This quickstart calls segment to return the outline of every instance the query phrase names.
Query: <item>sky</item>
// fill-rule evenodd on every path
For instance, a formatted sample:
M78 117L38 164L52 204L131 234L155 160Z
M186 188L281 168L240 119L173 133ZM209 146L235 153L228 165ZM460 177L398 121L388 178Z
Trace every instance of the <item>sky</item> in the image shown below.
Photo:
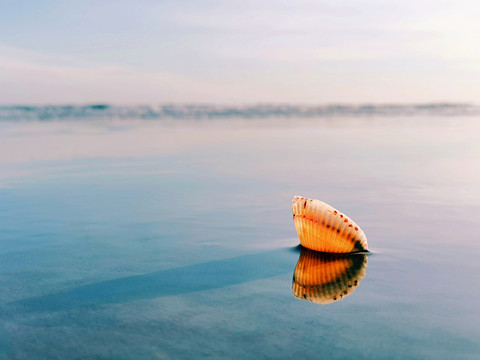
M215 1L125 0L68 1L0 0L0 105L97 103L126 104L192 103L244 104L259 103L297 103L301 104L360 103L479 102L480 94L480 2L461 0L454 1L406 0L401 1L367 0L306 1L238 0Z

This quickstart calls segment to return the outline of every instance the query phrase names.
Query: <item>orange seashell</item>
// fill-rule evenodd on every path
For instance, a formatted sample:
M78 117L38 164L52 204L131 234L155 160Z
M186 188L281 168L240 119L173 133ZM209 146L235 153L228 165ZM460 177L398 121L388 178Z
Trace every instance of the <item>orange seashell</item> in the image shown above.
M366 274L367 258L366 254L328 254L317 252L303 248L295 269L293 277L292 292L296 298L307 300L319 304L328 304L340 300L353 293Z
M292 203L293 218L300 241L301 245L312 250L331 253L347 253L364 251L368 251L367 239L364 233L359 226L344 214L324 202L317 200L307 199L299 196L295 196Z

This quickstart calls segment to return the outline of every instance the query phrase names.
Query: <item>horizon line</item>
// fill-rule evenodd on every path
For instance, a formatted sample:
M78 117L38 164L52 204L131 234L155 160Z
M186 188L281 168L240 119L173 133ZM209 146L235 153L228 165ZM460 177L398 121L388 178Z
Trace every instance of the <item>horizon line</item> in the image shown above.
M86 107L97 108L98 110L116 107L162 106L204 106L227 107L238 107L279 106L306 107L317 107L340 106L350 107L367 106L479 106L479 104L473 102L445 101L402 102L323 102L313 103L291 102L274 102L270 101L246 102L235 102L229 103L217 102L198 102L194 101L190 102L176 102L170 101L150 103L144 103L140 102L134 103L126 103L104 102L86 102L72 103L68 102L62 103L0 103L0 108L25 108L29 107L33 108L46 107Z

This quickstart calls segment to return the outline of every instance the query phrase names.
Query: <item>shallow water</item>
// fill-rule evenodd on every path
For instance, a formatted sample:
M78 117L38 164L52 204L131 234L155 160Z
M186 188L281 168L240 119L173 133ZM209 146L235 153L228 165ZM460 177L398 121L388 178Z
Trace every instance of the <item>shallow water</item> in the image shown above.
M132 120L21 122L0 122L0 359L202 359L290 359L295 357L333 359L478 359L480 355L480 261L480 237L477 232L480 210L480 119L475 117L414 117L301 119L136 121ZM291 281L301 253L291 215L291 201L294 195L321 199L344 212L364 229L371 250L363 279L348 296L325 305L294 297Z

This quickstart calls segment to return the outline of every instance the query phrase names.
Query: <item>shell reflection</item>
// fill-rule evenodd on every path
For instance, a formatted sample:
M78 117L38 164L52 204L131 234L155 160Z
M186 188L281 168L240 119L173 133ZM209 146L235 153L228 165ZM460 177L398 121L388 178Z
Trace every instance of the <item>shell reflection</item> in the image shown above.
M292 288L293 293L296 298L303 299L319 304L328 304L340 300L353 293L366 273L367 261L367 256L364 254L355 254L345 255L320 253L302 247L301 253L294 272Z

